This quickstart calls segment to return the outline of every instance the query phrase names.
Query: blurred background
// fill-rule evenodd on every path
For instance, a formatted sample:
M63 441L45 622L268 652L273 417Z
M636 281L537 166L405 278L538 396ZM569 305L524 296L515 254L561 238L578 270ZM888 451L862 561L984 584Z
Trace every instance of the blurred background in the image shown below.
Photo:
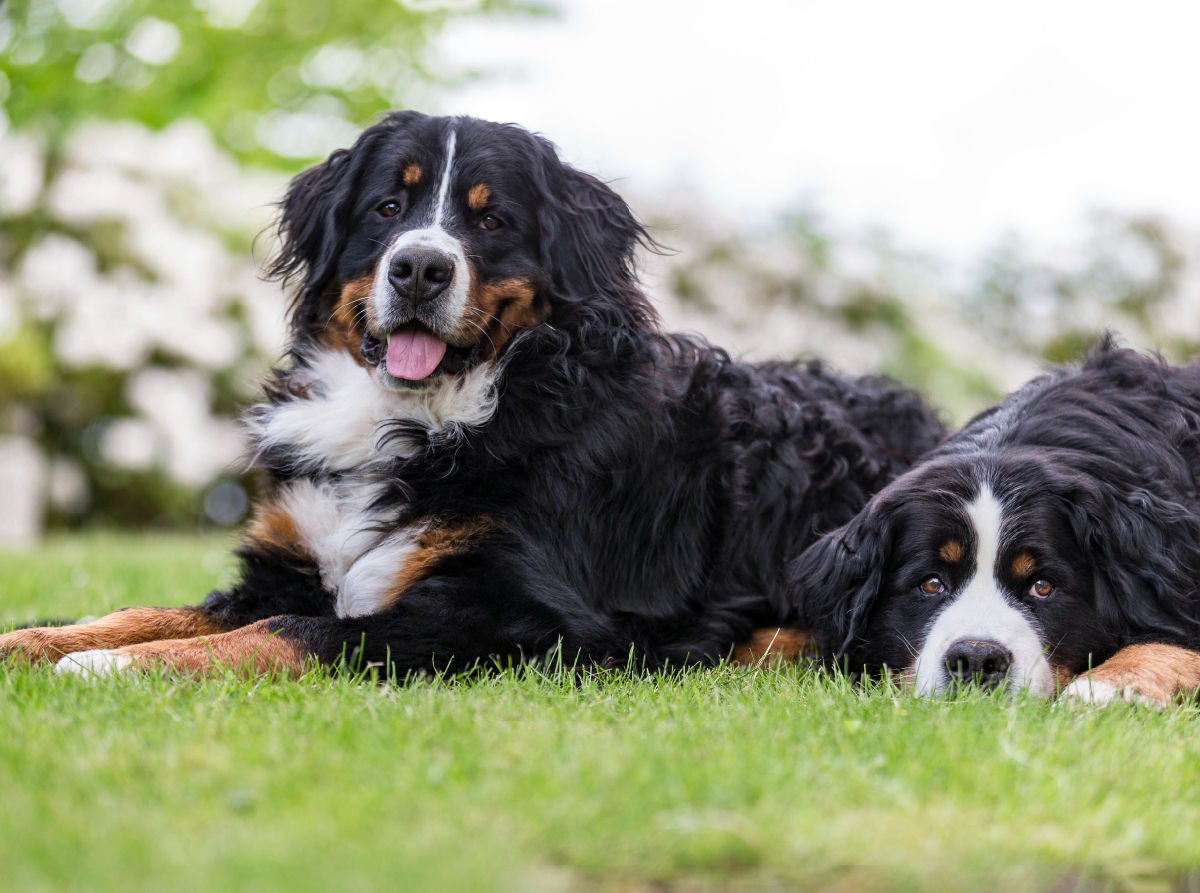
M516 121L555 140L567 160L614 182L672 252L645 258L645 278L670 328L695 330L749 359L819 355L845 371L884 370L919 387L956 424L1051 362L1073 361L1109 327L1128 343L1181 361L1200 349L1200 128L1194 112L1200 57L1192 48L1200 13L1188 3L954 2L863 0L548 0L9 0L0 4L0 542L30 542L46 529L92 527L221 528L242 519L255 481L239 471L238 413L283 345L285 295L258 273L273 248L269 226L288 177L352 138L384 110L399 107Z

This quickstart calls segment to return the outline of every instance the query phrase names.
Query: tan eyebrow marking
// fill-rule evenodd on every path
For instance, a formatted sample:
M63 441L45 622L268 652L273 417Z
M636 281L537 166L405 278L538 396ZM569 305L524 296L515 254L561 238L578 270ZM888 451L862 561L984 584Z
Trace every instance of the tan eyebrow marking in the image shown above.
M403 183L405 187L410 187L419 182L422 174L422 169L418 164L412 163L404 168L402 177Z
M963 548L960 542L956 540L948 540L940 549L938 554L942 559L948 563L955 564L962 560L963 554Z
M1036 570L1037 564L1033 556L1027 552L1021 552L1014 557L1011 567L1013 576L1019 579L1029 576Z
M490 188L485 184L480 183L473 186L468 193L468 204L471 210L475 211L479 211L486 205L490 198Z

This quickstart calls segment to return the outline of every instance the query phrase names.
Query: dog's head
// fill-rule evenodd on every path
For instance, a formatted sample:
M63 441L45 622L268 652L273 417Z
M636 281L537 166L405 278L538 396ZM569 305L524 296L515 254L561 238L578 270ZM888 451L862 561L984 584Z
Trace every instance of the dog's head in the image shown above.
M953 456L929 461L896 480L876 496L853 522L806 550L789 570L791 591L828 654L858 670L877 673L885 666L901 675L921 694L934 695L967 681L1051 695L1070 678L1106 660L1125 642L1149 635L1169 641L1186 634L1187 602L1196 585L1185 578L1196 565L1196 522L1185 511L1119 479L1101 479L1051 451L1014 449L990 456Z
M645 325L653 313L636 285L632 255L646 233L622 200L602 182L561 163L551 143L517 127L464 118L440 118L398 111L365 131L351 149L341 151L295 178L283 203L281 251L272 271L301 282L293 328L299 352L315 344L348 351L386 388L421 388L501 355L517 334L546 322L568 324L589 312L621 315L626 325Z

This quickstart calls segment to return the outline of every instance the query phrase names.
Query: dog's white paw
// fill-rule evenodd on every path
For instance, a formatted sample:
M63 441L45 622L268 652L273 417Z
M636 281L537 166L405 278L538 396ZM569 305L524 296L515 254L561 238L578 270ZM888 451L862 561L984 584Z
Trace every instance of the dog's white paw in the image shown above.
M1117 688L1106 682L1092 679L1087 676L1081 676L1070 683L1062 692L1061 698L1071 703L1082 706L1105 706L1112 702L1117 695Z
M1103 707L1115 702L1122 702L1147 706L1160 711L1167 706L1159 699L1142 694L1134 686L1128 685L1119 687L1105 681L1090 678L1085 675L1074 680L1063 691L1061 697L1072 705Z
M98 649L69 654L62 657L55 666L55 673L74 673L89 679L110 675L120 671L132 663L131 656L119 654L116 649Z

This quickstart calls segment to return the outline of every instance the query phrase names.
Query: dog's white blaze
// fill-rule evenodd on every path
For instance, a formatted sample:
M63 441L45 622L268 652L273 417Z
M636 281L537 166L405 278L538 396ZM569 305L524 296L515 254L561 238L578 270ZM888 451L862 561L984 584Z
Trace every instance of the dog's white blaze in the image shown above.
M945 666L946 654L952 645L962 639L997 641L1009 650L1013 657L1009 672L1010 684L1026 687L1047 695L1055 692L1054 676L1045 657L1039 635L1027 617L1010 603L996 578L1003 514L1003 507L987 486L983 484L979 495L966 509L974 530L976 543L974 572L961 593L937 616L929 630L917 659L915 689L921 695L934 695L945 689L950 682Z
M446 151L446 162L438 192L432 226L436 228L440 228L451 176L456 149L456 131L451 130L447 140Z
M440 251L453 258L455 270L453 280L442 298L443 315L450 329L456 327L465 311L471 282L470 270L462 244L445 231L443 226L456 151L456 132L452 130L447 138L445 162L431 218L426 226L401 233L394 239L378 265L373 290L377 306L391 291L388 274L395 256L398 252L415 245L420 245Z
M411 455L416 447L409 438L397 437L381 443L388 421L402 420L413 421L430 431L446 434L485 424L495 413L498 397L496 386L497 363L488 361L455 376L440 376L426 388L398 390L381 387L373 372L364 368L345 351L323 351L313 356L307 369L295 373L297 383L310 389L306 397L264 407L249 420L250 430L261 448L282 447L290 449L303 470L348 471L375 463Z

